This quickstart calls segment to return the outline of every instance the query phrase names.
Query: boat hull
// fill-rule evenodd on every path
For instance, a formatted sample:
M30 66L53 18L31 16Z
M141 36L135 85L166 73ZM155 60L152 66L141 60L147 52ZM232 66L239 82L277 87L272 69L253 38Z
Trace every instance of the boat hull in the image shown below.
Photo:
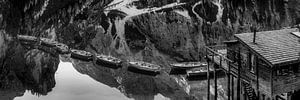
M194 68L203 67L207 65L206 63L200 62L182 62L184 63L179 63L171 64L172 68L179 69L190 69Z
M61 54L66 54L70 53L69 47L67 45L63 44L56 44L55 47L57 51Z
M190 66L186 67L178 66L172 66L172 68L181 69L191 69L199 67L202 67L200 66Z
M129 66L128 67L128 71L130 71L136 73L148 75L152 76L156 76L156 75L160 74L160 71L155 71L142 69L135 67L137 66L131 65Z
M42 40L41 45L49 47L55 47L57 45L55 44L59 44L57 42L48 40L49 39L42 39L41 42Z
M96 64L106 67L117 69L117 68L121 68L122 67L121 63L123 62L116 63L104 60L97 58L96 59Z
M37 42L37 38L32 36L26 36L18 35L18 39L22 42L32 42L30 43L34 42Z
M206 76L207 75L207 71L202 71L204 72L190 72L192 73L187 72L187 76L204 76L202 75ZM216 71L217 73L223 71L221 69L217 69ZM209 73L210 75L213 74L214 74L214 72L212 69Z
M88 56L86 56L75 54L71 54L71 58L77 59L85 61L92 61L92 57Z
M33 42L23 41L21 42L20 43L20 44L30 46L35 45L37 44L34 44L38 42Z
M84 55L72 52L71 53L71 58L77 59L85 61L92 61L93 58L92 55Z
M172 68L169 74L172 75L178 75L187 74L186 71L187 69L176 68Z
M207 78L207 72L203 72L199 73L191 73L187 74L186 78L190 81L191 81L206 80ZM226 76L225 72L224 72L221 70L217 70L217 74L216 72L217 76L217 78L222 78ZM210 71L210 73L209 74L211 79L215 78L214 77L214 71Z

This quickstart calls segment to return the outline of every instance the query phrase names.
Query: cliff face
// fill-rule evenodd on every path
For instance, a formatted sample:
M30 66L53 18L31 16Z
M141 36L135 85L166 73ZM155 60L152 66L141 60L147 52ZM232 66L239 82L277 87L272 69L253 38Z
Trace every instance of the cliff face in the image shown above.
M58 0L25 0L21 3L16 0L9 1L5 0L0 0L1 9L0 12L1 35L0 41L1 51L1 55L0 59L4 59L7 49L10 48L9 41L16 41L13 37L17 34L25 34L50 38L68 44L71 48L84 49L93 52L108 54L131 60L143 60L164 65L171 61L189 61L202 60L204 53L204 45L219 44L223 41L231 39L233 34L244 32L250 32L250 25L257 25L260 30L271 30L291 26L300 23L300 1L296 0L123 0L125 1L117 0L66 0L62 1ZM12 43L19 44L17 42Z
M205 44L203 40L203 36L198 26L194 25L192 20L180 15L173 11L169 11L169 12L145 14L138 16L132 18L132 21L127 21L125 26L125 30L129 29L125 33L126 39L128 39L127 43L130 43L129 48L133 48L138 46L141 47L140 50L144 50L149 44L153 44L156 49L161 53L169 55L179 61L189 60L190 61L194 60L198 60L200 56L198 54L201 49ZM130 34L133 34L140 37L130 39ZM138 31L132 31L132 29L126 27L131 27ZM143 37L145 38L138 38ZM142 44L135 44L140 43Z

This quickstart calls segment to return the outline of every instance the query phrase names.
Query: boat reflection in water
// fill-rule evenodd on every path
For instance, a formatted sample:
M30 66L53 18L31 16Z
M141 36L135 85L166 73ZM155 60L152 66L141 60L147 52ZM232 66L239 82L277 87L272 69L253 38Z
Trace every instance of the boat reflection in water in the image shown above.
M0 81L8 84L0 84L2 88L0 90L0 100L200 100L206 96L206 85L205 81L190 82L186 81L184 76L169 75L165 72L155 76L151 76L132 72L127 70L128 66L124 66L118 69L111 68L97 65L96 62L88 61L90 62L73 59L67 58L62 58L58 61L52 67L48 66L49 67L41 67L35 66L38 70L42 70L42 73L37 74L34 69L23 75L18 75L18 71L13 72L6 74L7 78L1 78Z
M54 73L46 73L55 76L51 81L55 79L54 83L52 82L41 83L44 84L43 88L51 88L47 89L46 93L40 93L34 92L29 89L23 88L20 90L16 90L0 91L7 94L4 96L12 96L2 100L168 100L172 99L183 100L189 100L194 97L189 96L188 90L189 90L187 83L182 82L178 79L171 78L168 74L159 75L155 77L141 74L137 74L129 71L125 68L114 69L97 65L90 62L80 61L75 59L71 59L70 61L66 62L60 61L57 71ZM45 81L50 79L44 78ZM42 87L37 85L33 86ZM3 99L2 95L0 95Z
M83 74L85 74L89 76L93 79L101 83L102 84L109 86L113 90L117 89L118 93L122 94L123 98L115 99L118 100L128 99L141 100L166 100L173 99L184 100L188 98L192 98L192 97L188 95L188 84L172 78L165 73L166 74L159 75L155 77L141 74L134 73L127 70L127 66L117 69L113 69L108 67L100 66L89 62L85 62L74 60L72 60L75 69L79 72ZM104 89L103 93L104 92L109 93L108 89ZM118 95L112 94L111 95L112 97L116 96Z

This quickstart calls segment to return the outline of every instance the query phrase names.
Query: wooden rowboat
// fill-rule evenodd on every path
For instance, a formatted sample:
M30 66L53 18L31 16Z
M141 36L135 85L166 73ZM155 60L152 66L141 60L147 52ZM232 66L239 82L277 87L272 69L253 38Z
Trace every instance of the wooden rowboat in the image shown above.
M41 38L41 45L43 45L49 47L55 47L57 43L58 45L58 42L57 42L47 38Z
M123 66L121 66L122 60L121 59L114 57L100 54L96 54L96 60L97 64L104 65L110 67L115 67L118 68Z
M37 42L37 38L33 36L21 35L17 35L17 38L22 42Z
M131 64L127 67L130 69L137 69L134 71L137 71L139 73L151 75L155 75L160 74L161 68L159 65L157 65L141 61L133 61L128 63Z
M66 45L62 43L56 43L55 46L56 50L61 54L66 54L70 52L69 47Z
M91 61L93 57L93 55L89 52L81 50L72 49L71 52L71 58L73 58L86 61Z
M180 63L177 63L171 64L172 68L187 69L189 69L199 67L207 66L207 63L205 62L184 62Z
M187 76L190 76L188 77L193 76L206 76L208 72L207 67L202 67L198 68L187 70ZM209 74L213 74L214 73L214 69L212 68L209 69ZM220 72L222 70L220 69L216 69L216 72Z

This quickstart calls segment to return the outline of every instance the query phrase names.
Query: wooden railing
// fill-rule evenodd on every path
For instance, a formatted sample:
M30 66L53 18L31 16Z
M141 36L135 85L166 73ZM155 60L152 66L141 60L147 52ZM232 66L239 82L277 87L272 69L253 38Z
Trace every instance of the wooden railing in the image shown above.
M228 78L230 81L231 70L229 64L234 62L226 57L227 51L226 46L220 45L222 46L218 45L220 46L205 46L206 56L208 63L207 69L209 69L209 63L210 61L214 63L214 64L218 64L222 70L223 69L227 74ZM215 91L214 95L215 95L214 99L217 100L217 78L215 77L216 75L216 67L214 67L214 84ZM208 90L207 99L210 100L210 95L209 91L210 89L209 85L210 85L209 73L208 71L207 78L208 86ZM230 84L232 84L228 80L228 90L227 99L230 100L231 95L230 88L231 87Z
M242 58L240 50L240 48L235 49L235 50L228 48L224 45L218 45L214 46L206 46L206 57L208 60L208 62L213 62L211 63L216 64L227 73L228 79L228 80L232 79L231 76L237 78L237 82L236 95L237 98L234 99L240 99L241 96L239 95L241 94L240 87L241 87L240 85L241 81L247 82L251 82L251 80L254 80L258 77L252 75L244 74L246 73L242 71ZM228 97L229 99L230 98L231 88L229 87L233 87L229 84L234 84L229 81L228 82ZM231 55L226 55L229 54ZM215 82L217 82L216 80ZM231 90L233 91L235 90ZM231 92L233 93L235 92Z
M220 67L226 71L229 71L229 67L230 63L231 63L235 62L231 60L232 59L227 58L227 51L226 46L220 45L216 46L206 46L206 52L207 56L206 57L213 62L219 65L220 65Z
M220 68L227 72L236 77L238 77L238 65L237 61L238 59L233 60L233 59L228 58L227 53L228 52L234 52L238 53L238 51L232 50L223 45L218 45L214 46L206 46L206 50L207 58L210 60L214 63L220 66ZM251 77L247 74L241 74L241 78L246 81L248 81L252 80L256 78L256 76L250 75L253 77Z

